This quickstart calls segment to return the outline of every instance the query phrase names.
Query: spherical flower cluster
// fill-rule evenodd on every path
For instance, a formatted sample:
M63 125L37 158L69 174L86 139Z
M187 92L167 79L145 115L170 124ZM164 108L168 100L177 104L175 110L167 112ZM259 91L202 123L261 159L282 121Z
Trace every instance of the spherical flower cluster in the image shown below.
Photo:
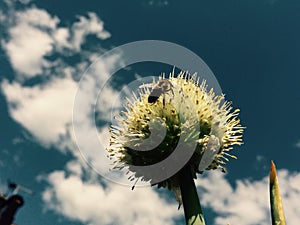
M184 148L193 148L193 152L187 163L190 167L196 179L196 173L201 173L205 170L221 168L225 172L224 164L228 161L228 157L235 158L235 156L229 154L233 145L241 145L243 129L238 118L239 110L233 110L230 102L225 101L224 95L219 96L215 95L213 89L207 91L207 86L205 81L200 82L186 72L180 72L176 78L173 71L168 78L161 76L159 81L142 85L138 95L133 94L132 99L128 98L125 106L125 110L116 118L118 122L118 126L112 126L110 130L111 134L110 145L108 149L111 158L115 159L114 164L114 168L121 168L127 167L134 174L131 178L132 180L140 178L147 181L152 181L151 172L140 171L134 168L144 166L153 165L169 157L180 144ZM167 186L175 191L178 186L175 172L174 175L154 184L165 187ZM173 159L174 165L178 162Z

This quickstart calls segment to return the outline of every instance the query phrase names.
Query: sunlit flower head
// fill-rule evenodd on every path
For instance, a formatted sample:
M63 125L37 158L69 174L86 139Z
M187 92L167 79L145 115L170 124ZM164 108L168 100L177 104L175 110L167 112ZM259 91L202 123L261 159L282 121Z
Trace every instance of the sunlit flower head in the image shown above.
M151 173L137 170L136 167L151 165L155 164L169 157L178 146L180 141L180 137L184 136L183 143L184 148L193 147L193 153L187 162L190 166L195 178L197 173L201 173L205 170L215 169L219 168L225 172L224 164L228 161L228 157L235 158L235 156L229 154L233 145L241 145L243 129L238 118L239 110L233 110L230 102L225 101L224 95L216 96L212 89L207 92L207 86L205 81L200 82L187 73L180 72L176 78L173 71L168 78L161 76L159 80L149 84L141 85L138 94L133 94L132 98L127 98L124 107L125 109L116 119L119 125L110 127L111 136L110 145L108 149L110 156L114 161L114 168L122 169L126 167L134 174L130 179L134 180L139 178L146 181L152 181ZM164 187L168 185L171 189L175 190L176 185L176 172L173 176L169 177L162 181L154 183ZM176 158L172 162L177 163Z

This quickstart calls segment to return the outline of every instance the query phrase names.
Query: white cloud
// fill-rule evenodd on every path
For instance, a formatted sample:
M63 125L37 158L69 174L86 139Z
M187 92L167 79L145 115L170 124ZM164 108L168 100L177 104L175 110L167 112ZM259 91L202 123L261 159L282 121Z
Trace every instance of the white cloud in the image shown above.
M25 140L23 138L19 137L16 137L12 140L12 144L15 145L20 145L18 144L24 143Z
M24 23L25 23L34 27L38 27L46 29L54 29L56 28L59 21L58 17L54 16L52 16L45 10L36 8L32 7L34 8L28 8L27 10L18 12L16 13L16 17L17 21L16 22L17 24Z
M81 16L78 17L79 21L73 24L72 29L73 34L72 43L75 50L79 51L81 46L85 40L85 37L90 34L94 34L99 38L103 40L108 38L111 36L109 32L104 29L104 23L99 19L95 13L91 12L88 13L88 18Z
M62 150L66 148L73 149L75 140L71 128L73 108L73 104L78 86L78 83L71 78L76 75L78 79L91 61L95 60L96 54L92 53L87 59L71 66L63 62L56 63L55 74L59 74L59 77L53 75L46 83L25 87L16 81L10 83L4 79L1 85L1 89L7 100L11 117L25 128L40 142L45 146L55 145ZM105 58L97 60L85 75L85 79L81 82L81 88L83 93L83 97L76 112L81 116L80 122L81 130L87 132L81 135L85 137L95 128L94 121L90 119L94 112L92 107L100 90L103 90L100 96L98 105L101 113L109 118L112 100L117 98L117 94L106 81L110 78L110 71L114 68L116 64L122 62L119 55L111 55ZM62 45L67 30L61 28L56 31L64 33L60 35L60 42ZM90 148L96 140L91 142L88 139L84 141ZM29 22L33 24L38 20L35 18L31 18ZM97 149L94 144L92 149ZM121 104L117 100L117 105ZM107 135L106 140L110 139Z
M295 145L295 147L300 148L300 139Z
M2 40L2 45L6 52L14 69L19 73L23 74L27 77L31 77L42 72L42 67L49 67L49 62L43 58L52 52L53 48L53 40L50 34L45 29L55 29L59 21L57 17L52 17L44 10L33 8L31 8L24 11L16 12L14 21L14 25L10 26L8 29L9 40L5 41Z
M121 107L121 102L119 94L121 94L119 92L115 90L108 86L105 86L101 91L101 92L98 97L97 102L97 107L99 114L98 119L109 121L113 118L114 113L117 108Z
M42 83L38 83L31 86L23 86L18 80L10 81L4 80L1 84L1 89L7 101L11 117L28 131L44 146L52 145L61 150L67 146L75 157L65 166L71 175L67 176L64 172L60 171L49 174L49 186L43 194L43 198L49 208L69 218L92 224L109 224L115 222L125 224L173 224L172 219L182 214L177 211L177 205L175 201L171 204L159 198L158 194L152 189L143 189L137 188L132 192L130 186L124 187L107 183L105 187L95 183L90 179L84 183L81 177L84 173L85 165L80 165L76 162L81 156L74 145L75 139L71 129L73 104L78 83L73 80L74 75L80 76L86 68L87 64L91 62L97 55L92 53L88 58L79 51L84 47L87 35L93 34L100 39L107 39L111 35L103 29L103 23L95 13L89 13L87 17L79 16L79 20L69 27L59 27L59 19L42 9L31 8L9 16L15 17L7 27L8 39L2 42L4 48L15 71L24 79L30 78L40 74L49 74L48 68L53 69L53 75ZM82 82L83 98L79 105L78 111L80 120L76 121L81 129L76 135L82 138L83 145L88 149L84 153L86 158L90 160L103 175L107 175L111 163L105 156L104 152L109 140L108 126L100 128L97 139L88 139L95 127L94 123L89 119L93 112L91 106L100 89L104 87L99 106L102 114L109 115L109 104L116 98L118 103L117 93L106 81L110 76L110 72L121 60L119 55L114 55L104 59L98 60L86 75L87 79ZM54 56L54 54L65 54L65 50L70 50L87 60L70 66L62 60L54 63L47 60L45 56ZM98 149L99 139L102 145Z
M66 166L66 169L72 173L73 174L79 177L81 177L83 174L83 169L81 164L79 164L79 162L75 160L71 160L73 161L69 161Z
M4 161L0 160L0 167L5 167L5 165ZM2 193L1 190L1 185L0 188L0 193Z
M51 38L47 33L43 32L36 28L32 27L25 23L21 23L16 26L10 29L9 33L12 38L7 42L3 43L5 49L9 57L11 63L14 69L18 72L23 74L27 77L31 77L42 72L42 67L48 67L49 63L43 57L48 54L52 51L52 44L53 42Z
M99 39L105 39L109 37L109 33L105 30L103 22L99 19L95 13L90 12L87 17L82 16L78 16L79 20L69 27L57 27L60 21L58 17L50 15L46 10L33 7L20 11L15 11L13 3L8 2L9 13L2 17L7 21L7 29L8 39L2 41L2 46L6 52L13 67L22 79L30 78L39 74L50 74L46 67L51 67L53 77L50 78L48 82L25 87L20 84L18 79L12 82L2 81L1 88L7 100L11 117L24 127L39 141L46 146L54 144L61 149L67 147L73 149L74 138L70 128L72 120L72 113L75 94L77 90L77 84L71 77L80 77L96 54L91 52L90 56L82 55L83 61L73 65L69 65L60 58L53 62L48 61L45 57L47 55L64 54L66 49L73 51L79 51L85 42L86 35L95 34ZM87 76L88 78L84 88L85 95L79 110L86 128L85 130L89 130L94 124L88 121L93 111L91 107L95 96L106 80L111 76L109 72L119 60L119 56L115 55L102 60L98 60L94 67ZM102 100L101 112L108 114L109 107L107 103L116 92L110 87L106 85ZM59 74L59 78L55 77Z
M256 155L256 161L258 162L262 162L260 161L264 160L265 157L261 155Z
M202 206L208 207L214 210L218 216L215 219L215 225L234 224L239 224L242 222L243 225L266 225L271 223L271 218L269 202L269 182L267 177L257 181L243 180L236 180L236 188L233 188L221 173L210 172L208 176L204 178L199 176L197 181L197 185L199 189L199 193ZM300 183L300 173L290 173L286 170L279 170L278 173L279 180L287 224L296 224L300 219L300 210L298 206L300 195L300 189L298 184Z
M5 20L6 16L3 12L4 11L0 10L0 21L2 24Z
M7 100L11 117L25 128L45 147L54 146L61 151L70 150L73 155L77 158L81 157L80 152L77 151L76 142L79 143L79 148L86 160L91 163L98 172L103 175L107 175L112 162L107 158L106 146L107 148L110 136L108 130L108 126L103 127L97 132L93 118L94 108L92 107L100 90L102 90L99 104L100 112L108 118L109 120L111 105L116 98L119 106L117 92L112 89L106 81L110 77L109 72L115 65L121 61L119 55L113 55L108 58L97 61L92 69L87 72L86 77L81 83L81 89L84 97L75 100L80 103L74 112L73 105L78 87L78 83L71 78L73 74L80 74L84 68L80 64L73 67L67 66L57 70L63 77L53 77L44 84L40 84L25 87L17 82L9 82L4 80L1 85L2 91ZM72 127L72 114L77 115L74 123L77 128L75 138ZM118 173L111 173L114 178L118 180L121 175ZM128 182L125 177L123 184Z
M67 28L59 28L55 30L54 29L53 35L54 41L55 39L55 46L57 50L62 51L63 51L63 48L71 48L71 44L69 43L70 33L69 29Z
M156 7L160 8L161 7L165 7L169 5L170 3L169 1L165 0L148 0L147 5L151 7Z
M179 216L183 216L183 211L176 211L176 202L167 203L157 195L153 188L137 188L133 191L127 186L122 186L107 182L105 187L95 183L89 179L83 183L81 178L82 174L82 170L79 165L75 161L68 164L67 170L72 173L68 175L62 171L57 171L49 175L47 179L50 186L44 191L43 196L47 208L55 211L71 219L78 220L84 223L97 225L102 224L172 224L172 220ZM214 220L214 225L235 224L242 223L245 225L265 225L270 224L271 220L269 201L269 188L268 177L255 181L246 179L242 180L237 180L234 187L227 181L222 173L216 172L209 172L207 177L199 176L196 182L202 207L204 208L204 215L207 207L212 209L217 215ZM278 174L286 219L288 224L296 224L300 219L300 210L298 206L300 195L300 173L290 173L286 170L277 170ZM151 219L144 221L139 220L144 218ZM159 213L164 208L164 214Z
M43 85L32 87L24 87L16 82L10 83L5 80L2 84L2 90L8 102L10 114L14 120L21 124L24 127L36 138L44 145L50 145L58 142L61 135L65 135L67 132L67 125L71 123L73 101L77 87L77 83L70 78L52 78L50 82L45 85Z
M98 38L102 40L109 38L111 36L109 32L104 29L104 22L98 18L96 14L92 12L89 12L87 17L83 16L78 16L78 21L73 23L73 24L70 28L60 27L54 30L53 31L53 37L55 41L55 46L59 51L63 52L64 48L72 50L78 52L82 49L82 45L84 45L88 35L94 35Z
M109 32L104 29L104 24L95 13L90 12L87 17L82 16L78 16L79 21L75 22L69 27L58 27L60 21L58 17L50 15L46 10L33 7L22 11L17 11L10 9L11 13L5 14L2 10L0 13L0 19L1 21L7 29L8 38L1 40L3 48L6 52L13 69L20 75L18 76L24 79L34 77L34 76L43 74L45 68L49 68L55 65L44 57L56 54L65 54L65 48L73 52L80 52L82 46L85 42L86 36L93 35L102 40L110 37Z
M31 2L31 0L19 0L20 3L21 1L21 3L26 5L27 4Z
M0 195L2 195L6 193L7 191L7 187L3 184L0 183ZM2 166L1 161L0 159L0 166Z
M177 210L177 205L174 201L170 203L161 198L152 188L136 188L133 192L130 188L111 183L107 183L105 187L94 183L83 182L80 177L73 174L68 176L62 171L56 171L48 176L48 181L50 186L43 194L43 199L46 203L46 207L73 220L78 220L86 224L100 225L113 224L135 225L136 224L160 224L169 225L174 224L173 220L183 213Z

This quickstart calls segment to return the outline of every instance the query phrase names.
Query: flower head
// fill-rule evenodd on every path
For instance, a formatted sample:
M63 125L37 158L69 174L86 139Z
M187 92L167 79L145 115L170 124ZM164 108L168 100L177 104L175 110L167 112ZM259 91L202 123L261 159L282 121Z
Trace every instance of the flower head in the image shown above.
M187 73L180 72L176 78L173 71L168 78L161 76L159 81L142 85L137 96L135 93L132 98L127 100L124 111L117 118L118 126L111 126L111 134L110 147L108 148L111 158L115 158L114 167L121 169L127 166L134 175L131 179L139 178L150 182L153 178L151 171L139 169L143 167L156 164L172 156L172 161L174 168L176 164L181 163L181 156L184 158L184 150L192 148L193 152L185 163L185 165L180 165L180 169L187 164L189 164L196 178L196 173L201 173L205 170L221 168L225 172L224 164L228 161L228 157L236 158L229 153L233 145L241 145L243 129L238 118L239 110L233 110L230 102L225 101L224 95L216 96L212 89L208 92L205 80L200 83ZM168 186L175 191L178 186L176 176L176 170L173 175L152 183L161 186ZM182 155L173 157L174 152L180 146ZM167 169L163 168L159 173L163 173Z

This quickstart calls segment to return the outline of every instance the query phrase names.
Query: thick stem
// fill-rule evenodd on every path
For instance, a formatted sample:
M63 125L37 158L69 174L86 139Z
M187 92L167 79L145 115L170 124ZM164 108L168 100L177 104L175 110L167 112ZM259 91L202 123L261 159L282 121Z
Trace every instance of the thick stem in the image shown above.
M188 166L186 166L180 171L179 176L179 180L181 192L184 211L186 222L187 225L205 225L205 223L200 204L198 196L193 177L192 178L191 168Z

